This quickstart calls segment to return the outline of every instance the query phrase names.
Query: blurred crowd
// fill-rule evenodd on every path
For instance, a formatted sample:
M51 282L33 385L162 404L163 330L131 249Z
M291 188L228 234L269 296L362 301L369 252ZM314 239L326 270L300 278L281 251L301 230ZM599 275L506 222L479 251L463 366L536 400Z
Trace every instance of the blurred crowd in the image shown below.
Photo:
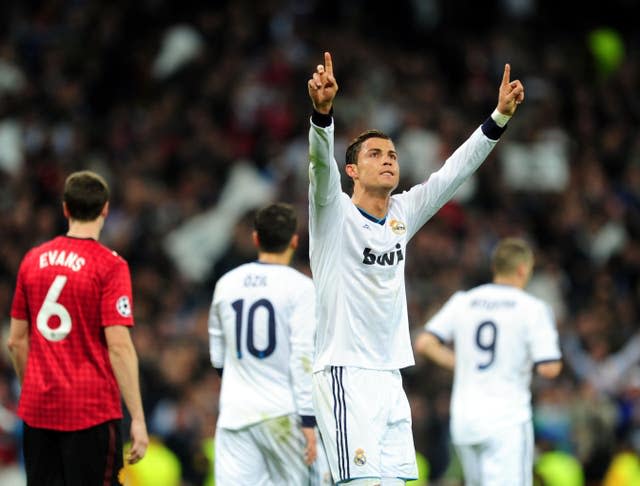
M558 381L534 381L535 426L539 453L562 450L578 461L588 484L600 484L617 453L640 451L640 49L640 31L632 25L640 10L633 1L611 0L609 13L585 5L578 20L567 7L545 0L498 0L486 2L422 0L393 2L318 0L208 1L7 0L0 8L0 324L6 333L17 267L27 249L66 230L59 197L65 176L73 170L91 168L106 177L112 188L111 210L101 241L127 258L132 272L136 326L132 333L140 357L143 398L151 434L177 458L182 486L204 485L211 468L207 446L215 432L218 379L209 362L207 320L214 283L226 271L253 258L251 209L277 198L299 207L301 243L294 265L308 274L307 201L307 136L310 107L305 83L325 50L331 50L340 91L335 104L336 156L340 162L348 141L363 129L375 127L392 135L399 151L403 190L425 179L494 110L504 62L511 62L513 77L523 81L527 96L497 148L469 183L414 237L406 268L411 328L416 331L454 291L476 285L489 279L488 259L495 242L503 236L523 236L536 247L537 266L529 290L554 306L565 356L565 371ZM416 447L429 461L432 478L455 484L455 465L448 448L447 419L451 375L421 361L403 373L413 409ZM14 415L19 387L4 349L0 356L0 471L19 463L20 426Z

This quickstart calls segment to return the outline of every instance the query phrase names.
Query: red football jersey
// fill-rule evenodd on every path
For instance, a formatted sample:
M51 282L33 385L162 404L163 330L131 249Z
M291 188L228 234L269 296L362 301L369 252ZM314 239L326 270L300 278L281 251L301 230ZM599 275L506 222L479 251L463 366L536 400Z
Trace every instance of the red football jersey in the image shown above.
M106 421L122 417L120 393L110 362L103 327L114 325L133 326L131 280L128 265L124 259L95 240L60 236L30 250L21 262L12 308L11 317L29 321L29 351L19 404L18 413L27 424L34 427L68 431L87 428Z

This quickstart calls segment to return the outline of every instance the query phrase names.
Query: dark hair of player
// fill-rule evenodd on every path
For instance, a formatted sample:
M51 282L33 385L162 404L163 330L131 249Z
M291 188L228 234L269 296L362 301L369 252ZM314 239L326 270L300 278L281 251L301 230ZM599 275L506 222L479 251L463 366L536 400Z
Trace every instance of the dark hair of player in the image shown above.
M271 253L279 253L284 251L288 246L297 228L297 217L293 206L285 203L274 203L259 210L256 214L254 222L254 226L259 240L260 250Z
M378 130L368 130L363 132L351 141L346 151L345 164L357 164L358 158L359 153L362 145L365 141L371 138L379 138L387 140L391 140L391 137L384 133Z
M64 188L63 199L65 203L71 219L88 222L97 219L109 198L109 188L104 178L97 174L91 171L86 170L73 173L67 177Z

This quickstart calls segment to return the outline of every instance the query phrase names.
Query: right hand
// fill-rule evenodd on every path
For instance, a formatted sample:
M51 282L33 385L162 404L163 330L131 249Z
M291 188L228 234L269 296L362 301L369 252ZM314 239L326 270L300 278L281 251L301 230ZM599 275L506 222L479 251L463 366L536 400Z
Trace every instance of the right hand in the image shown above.
M137 420L133 419L131 423L130 431L131 439L131 447L128 452L126 459L127 464L134 464L140 461L145 455L149 442L149 438L144 420Z
M314 462L317 456L317 450L316 435L315 428L311 427L302 427L302 431L306 441L306 446L304 452L304 457L305 463L309 466Z
M333 69L331 56L329 52L324 52L324 65L319 64L308 83L308 91L313 104L314 109L318 112L324 114L328 114L332 108L332 104L338 90L338 85L333 74Z

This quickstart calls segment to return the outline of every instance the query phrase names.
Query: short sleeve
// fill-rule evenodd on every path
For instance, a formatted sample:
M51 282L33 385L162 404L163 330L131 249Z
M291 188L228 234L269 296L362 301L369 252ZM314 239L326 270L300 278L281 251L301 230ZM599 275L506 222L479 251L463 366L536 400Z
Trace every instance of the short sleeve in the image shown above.
M454 328L456 320L455 315L458 301L459 301L463 294L462 292L456 292L445 304L424 326L425 331L430 332L443 342L452 342L454 335Z
M118 325L133 326L133 310L131 280L128 264L123 260L119 258L104 281L102 291L101 306L102 326Z
M552 309L547 304L541 303L532 315L534 317L529 323L530 329L529 329L531 356L534 363L561 360L561 354L555 320Z
M20 266L16 282L16 286L13 298L11 310L11 317L16 319L25 320L29 320L29 315L28 306L24 284L25 272L25 265L24 259Z

